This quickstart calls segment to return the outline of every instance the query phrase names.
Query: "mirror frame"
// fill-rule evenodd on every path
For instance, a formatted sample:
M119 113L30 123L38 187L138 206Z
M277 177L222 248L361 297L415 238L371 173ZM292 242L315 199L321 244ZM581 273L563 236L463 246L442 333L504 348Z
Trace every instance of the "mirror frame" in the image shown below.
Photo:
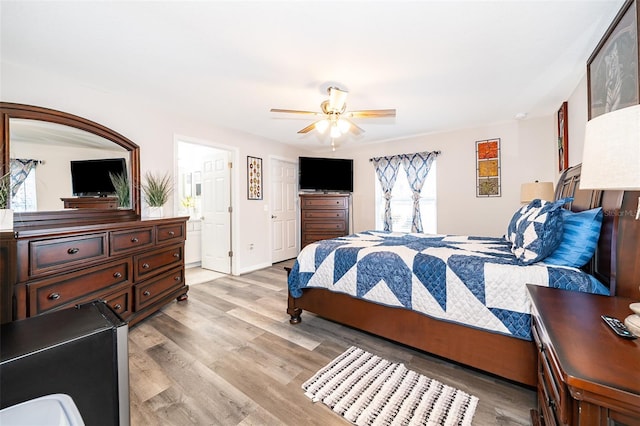
M47 108L16 103L0 102L0 176L4 175L10 171L10 119L14 118L38 120L74 127L94 134L109 140L127 150L130 155L131 179L131 209L73 209L56 211L20 212L14 212L14 230L37 226L63 226L135 220L139 220L141 211L140 184L140 147L120 134L104 126L90 120L71 114Z

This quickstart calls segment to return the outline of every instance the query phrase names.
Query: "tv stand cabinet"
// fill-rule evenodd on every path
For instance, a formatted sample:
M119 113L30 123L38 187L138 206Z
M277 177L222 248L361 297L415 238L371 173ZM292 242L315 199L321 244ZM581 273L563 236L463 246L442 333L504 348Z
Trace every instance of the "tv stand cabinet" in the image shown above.
M309 193L307 194L300 194L301 222L301 248L316 241L349 235L349 206L350 194L331 194Z
M22 229L15 233L15 279L7 281L14 283L8 293L12 295L12 320L21 319L95 300L104 300L120 317L131 325L152 314L173 299L183 300L187 298L188 287L184 280L184 247L187 217L149 219L41 229ZM3 293L6 284L3 279Z

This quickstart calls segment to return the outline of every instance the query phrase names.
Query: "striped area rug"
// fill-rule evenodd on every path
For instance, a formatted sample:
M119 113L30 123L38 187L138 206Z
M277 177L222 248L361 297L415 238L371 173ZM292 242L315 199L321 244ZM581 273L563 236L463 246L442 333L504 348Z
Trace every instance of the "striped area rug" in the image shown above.
M310 379L301 385L306 395L314 402L321 401L346 419L357 425L470 425L478 402L478 398L407 369L403 364L394 363L353 346L320 370Z

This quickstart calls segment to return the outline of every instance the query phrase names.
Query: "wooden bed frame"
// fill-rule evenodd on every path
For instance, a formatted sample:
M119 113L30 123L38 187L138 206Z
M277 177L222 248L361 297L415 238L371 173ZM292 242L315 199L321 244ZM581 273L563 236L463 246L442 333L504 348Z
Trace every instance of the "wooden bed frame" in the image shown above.
M301 298L293 298L289 293L287 313L291 316L291 324L299 324L302 311L307 310L327 319L368 332L489 373L526 385L535 386L537 382L536 361L536 350L533 342L435 319L414 311L372 303L344 294L317 288L304 289ZM636 243L640 238L640 222L634 219L640 192L579 190L581 165L566 170L561 176L556 189L556 199L573 196L574 200L569 207L572 211L581 211L601 206L605 214L597 250L592 260L583 268L610 288L611 294L640 299L640 250Z

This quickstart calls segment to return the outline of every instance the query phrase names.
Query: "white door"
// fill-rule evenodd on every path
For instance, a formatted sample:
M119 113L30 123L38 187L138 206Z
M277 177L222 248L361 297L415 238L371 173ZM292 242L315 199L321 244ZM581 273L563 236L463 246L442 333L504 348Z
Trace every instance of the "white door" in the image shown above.
M231 180L229 152L220 150L216 150L212 156L205 159L203 164L202 181L202 256L201 265L203 269L208 269L227 274L231 272Z
M298 253L298 228L299 230L297 207L298 200L297 191L297 163L284 161L273 159L271 162L271 185L272 193L271 197L272 239L273 243L272 252L272 262L275 263L296 257Z

